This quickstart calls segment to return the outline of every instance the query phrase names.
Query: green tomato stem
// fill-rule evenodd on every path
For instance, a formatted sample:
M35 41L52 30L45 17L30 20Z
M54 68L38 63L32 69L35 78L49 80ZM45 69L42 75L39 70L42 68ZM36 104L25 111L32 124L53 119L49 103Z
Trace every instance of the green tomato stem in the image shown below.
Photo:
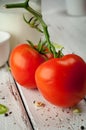
M52 43L51 44L50 37L48 32L48 28L46 24L42 18L42 15L38 12L33 9L29 6L29 0L27 0L23 3L19 3L11 4L6 4L5 7L8 8L24 8L25 9L34 15L40 22L43 29L43 30L45 37L45 38L47 42L47 46L50 52L53 53L55 59L57 57L57 53L55 48Z

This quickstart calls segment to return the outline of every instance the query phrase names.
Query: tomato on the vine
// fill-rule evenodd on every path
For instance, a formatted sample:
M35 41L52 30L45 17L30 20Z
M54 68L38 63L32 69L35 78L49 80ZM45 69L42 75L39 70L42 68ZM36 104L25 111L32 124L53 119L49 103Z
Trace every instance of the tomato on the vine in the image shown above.
M34 88L36 87L35 76L35 72L38 66L46 60L45 56L42 55L30 46L31 45L25 44L21 44L19 45L13 49L10 55L9 62L9 63L11 70L13 76L16 81L21 85L28 88Z
M40 65L37 69L35 74L35 78L36 80L37 86L39 90L45 98L46 99L53 104L59 106L66 107L70 107L76 105L82 99L83 99L86 93L86 64L84 60L79 56L74 54L70 54L66 55L61 58L54 58L47 61Z

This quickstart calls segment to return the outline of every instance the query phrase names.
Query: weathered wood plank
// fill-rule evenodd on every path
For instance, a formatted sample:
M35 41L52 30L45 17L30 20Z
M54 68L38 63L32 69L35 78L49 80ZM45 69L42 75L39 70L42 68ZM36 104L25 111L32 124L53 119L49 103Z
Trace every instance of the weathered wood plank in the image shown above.
M48 1L43 0L45 1L42 1L43 15L45 21L48 25L49 33L50 31L51 40L64 46L66 51L64 52L71 52L69 53L73 52L80 55L80 56L86 60L86 48L85 50L86 46L86 16L79 17L71 16L67 15L66 11L65 2L64 0L58 0L52 1L46 0ZM48 4L49 2L49 6L46 5L48 5ZM47 9L46 7L47 6Z
M25 105L29 116L30 116L32 122L35 130L78 130L82 129L79 127L84 126L86 130L86 102L83 100L79 103L77 107L81 110L81 113L75 113L73 112L73 108L71 109L69 108L65 109L58 107L55 106L46 101L38 91L39 90L34 90L28 89L28 90L18 85L18 88L20 92ZM86 16L82 17L72 17L67 15L65 11L65 8L63 0L56 0L52 1L48 0L47 1L43 0L42 2L43 10L43 15L45 20L49 26L49 30L50 34L52 40L64 46L65 47L64 52L66 53L70 53L74 52L78 54L86 60ZM30 123L23 105L19 94L10 72L7 70L7 66L2 67L4 68L0 68L0 103L6 105L9 109L8 116L2 115L0 115L0 130L32 130ZM44 103L46 107L41 107L39 108L35 106L34 101L40 101ZM52 11L51 9L52 6Z
M82 125L86 127L86 102L83 100L74 108L64 108L66 109L58 107L57 107L51 104L45 100L39 92L38 90L34 90L26 89L19 85L18 86L19 90L21 94L27 110L33 123L34 127L35 130L58 130L56 129L61 130L80 130L80 128ZM34 103L34 101L38 101L44 103L45 105L45 107L36 107ZM75 113L72 111L76 109L75 108L77 108L81 110L81 113Z
M9 71L8 72L8 68L9 67L5 66L1 68L0 69L0 104L3 104L7 106L9 110L9 112L8 110L6 117L4 114L0 115L0 130L32 130L32 128L29 122L29 120L23 105L19 94L15 84L11 75Z
M68 109L64 109L59 107L54 106L48 102L42 97L38 91L39 90L28 90L18 85L18 87L20 91L25 104L27 110L29 114L34 125L35 130L76 130L80 130L82 125L83 126L84 126L86 130L86 102L83 100L75 107L81 109L81 113L74 113L73 111L73 107L72 109L66 108ZM65 11L65 5L64 0L56 0L52 1L48 0L44 0L42 1L43 15L44 19L48 25L49 33L50 31L51 40L64 46L65 47L64 52L65 53L73 53L73 52L80 55L80 56L86 60L86 16L80 17L78 17L68 16ZM34 106L34 101L40 101L44 103L45 105L45 107L40 108L40 109Z

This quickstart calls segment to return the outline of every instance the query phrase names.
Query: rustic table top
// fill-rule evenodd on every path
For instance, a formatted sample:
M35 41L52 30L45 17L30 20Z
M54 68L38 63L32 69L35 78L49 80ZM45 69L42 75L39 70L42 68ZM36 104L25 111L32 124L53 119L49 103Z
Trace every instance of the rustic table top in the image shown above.
M81 110L81 113L74 112L74 110L69 108L63 108L57 107L47 102L37 90L26 89L15 82L12 76L10 71L8 71L8 66L7 64L1 68L0 69L0 104L3 104L7 106L9 110L7 114L1 114L0 117L0 130L81 130L81 126L84 126L86 130L86 102L83 100L79 103L77 107ZM65 47L64 52L67 53L71 53L73 52L80 55L85 61L86 59L86 16L78 17L73 16L69 16L66 12L65 4L64 0L56 0L52 1L48 0L43 0L42 3L42 11L44 19L47 23L51 38L55 43L58 43ZM35 106L34 101L41 102L45 104L45 106L43 107L39 107Z

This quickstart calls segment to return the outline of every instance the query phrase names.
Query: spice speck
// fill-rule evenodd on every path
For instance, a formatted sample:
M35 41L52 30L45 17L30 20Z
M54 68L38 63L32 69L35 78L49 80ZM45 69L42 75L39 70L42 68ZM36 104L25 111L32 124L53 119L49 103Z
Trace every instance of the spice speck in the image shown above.
M5 113L5 117L6 117L10 114L7 113Z
M35 101L33 102L36 107L45 107L45 104L43 102L37 101Z
M83 126L79 127L82 129L80 130L84 130L86 128Z

